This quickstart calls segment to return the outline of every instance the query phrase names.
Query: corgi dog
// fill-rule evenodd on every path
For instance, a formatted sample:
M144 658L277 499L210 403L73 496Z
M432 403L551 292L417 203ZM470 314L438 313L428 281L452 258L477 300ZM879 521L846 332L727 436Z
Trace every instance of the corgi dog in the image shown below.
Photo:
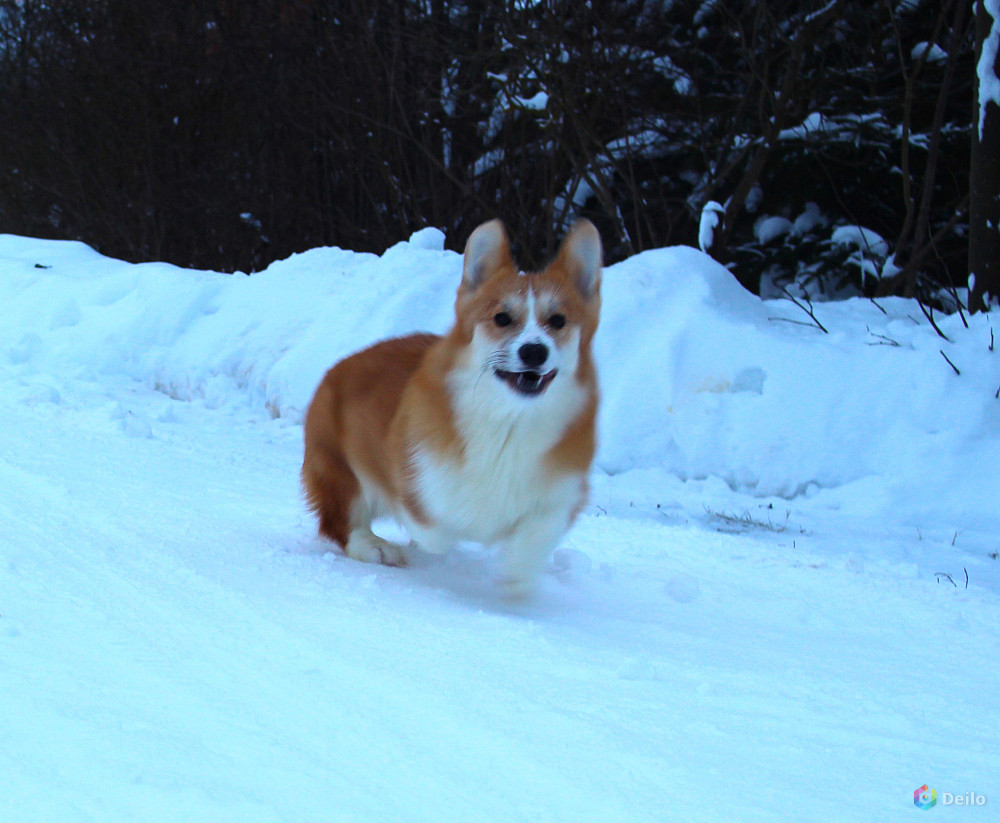
M336 542L351 559L397 566L406 565L405 549L372 533L372 520L385 515L398 519L416 545L428 552L445 552L461 540L501 546L500 586L513 598L531 593L550 555L587 500L589 471L594 454L598 388L591 343L599 323L602 246L597 230L586 220L577 221L550 265L539 273L521 273L512 260L508 237L500 220L478 226L466 243L452 329L443 336L420 333L380 342L337 363L322 379L306 415L302 484L310 507L318 516L320 534Z

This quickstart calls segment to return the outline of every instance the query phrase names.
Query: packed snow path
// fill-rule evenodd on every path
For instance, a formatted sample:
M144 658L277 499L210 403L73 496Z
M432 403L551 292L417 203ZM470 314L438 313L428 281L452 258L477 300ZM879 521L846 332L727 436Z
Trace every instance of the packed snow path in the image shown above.
M335 305L289 308L251 279L121 265L74 245L5 238L0 247L0 821L37 821L892 821L912 818L914 788L986 796L986 805L937 811L988 821L1000 802L998 560L997 412L986 402L997 367L969 332L967 375L984 382L984 392L950 380L933 340L893 327L934 386L885 387L881 398L842 396L829 419L864 408L869 444L889 467L880 475L854 440L809 455L754 427L777 407L747 408L791 380L768 348L776 328L789 345L815 345L812 370L823 369L825 351L850 375L838 390L865 390L864 347L805 337L808 330L686 302L694 322L745 337L735 365L694 345L690 333L663 325L659 350L650 335L616 325L615 266L606 277L611 314L602 330L607 422L592 503L554 558L537 598L521 606L506 604L494 590L495 557L474 546L441 558L417 554L408 569L373 567L347 560L318 538L298 491L302 401L337 352L315 351L325 326L340 354L407 325L398 318L440 301L422 326L446 324L451 296L445 289L394 294L378 277L387 257L349 260L365 286L344 286ZM910 413L926 431L918 443L879 442L890 403L913 397L896 426ZM438 255L444 282L458 273L456 256L414 246L395 251L397 267L426 268L426 253ZM372 290L393 306L382 315L358 309L357 302ZM675 416L663 440L650 405L662 401ZM683 482L679 461L720 463ZM681 409L683 383L706 409ZM753 442L772 453L755 477ZM816 416L833 392L802 399ZM792 408L777 426L812 425ZM920 473L937 456L944 480ZM922 497L899 506L903 493L926 487ZM817 385L839 380L840 371L820 374ZM629 394L628 374L647 386ZM668 372L669 387L647 382Z

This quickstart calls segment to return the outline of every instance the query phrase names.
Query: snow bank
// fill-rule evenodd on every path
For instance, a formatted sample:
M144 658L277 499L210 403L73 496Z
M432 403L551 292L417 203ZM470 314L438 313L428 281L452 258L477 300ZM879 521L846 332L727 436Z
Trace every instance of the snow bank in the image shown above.
M959 525L995 524L995 467L1000 461L1000 353L991 350L991 317L975 316L966 330L958 315L937 320L948 341L938 337L914 302L894 298L876 304L859 299L815 307L825 335L800 308L786 301L762 301L744 291L725 269L694 248L678 247L645 252L605 270L602 325L596 342L603 392L598 470L612 476L639 469L687 479L719 478L732 488L761 497L791 498L862 481L871 484L870 505L918 517L929 511L944 512ZM461 257L443 249L443 235L432 228L378 256L325 247L292 256L251 277L182 270L163 264L132 265L102 257L84 245L0 236L0 369L69 373L84 380L107 374L140 381L176 398L202 401L212 407L240 401L298 423L323 372L340 357L381 338L417 330L444 331L451 322L454 291L461 275ZM958 376L941 353L960 369Z

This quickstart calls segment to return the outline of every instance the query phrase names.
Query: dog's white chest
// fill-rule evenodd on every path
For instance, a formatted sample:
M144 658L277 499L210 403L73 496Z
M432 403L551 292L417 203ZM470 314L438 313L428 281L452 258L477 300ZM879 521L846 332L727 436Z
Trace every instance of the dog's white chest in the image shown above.
M548 403L527 414L487 412L483 409L456 409L464 446L462 458L444 458L416 448L413 465L419 499L433 523L454 534L457 538L489 543L503 539L518 524L544 513L565 509L567 519L582 497L584 479L573 475L554 475L546 464L546 454L559 440L571 418L576 398L559 397L554 394Z

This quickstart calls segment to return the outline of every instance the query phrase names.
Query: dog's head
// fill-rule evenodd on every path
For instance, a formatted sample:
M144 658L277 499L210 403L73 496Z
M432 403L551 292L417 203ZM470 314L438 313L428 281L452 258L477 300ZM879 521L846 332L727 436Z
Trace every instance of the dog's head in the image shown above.
M501 221L495 220L479 226L468 239L464 254L463 277L456 300L456 330L467 344L472 366L489 373L516 395L528 399L541 396L554 381L575 377L582 361L590 368L589 346L599 321L602 249L599 234L589 221L579 220L565 238L554 261L538 273L519 272L511 257L508 238Z

